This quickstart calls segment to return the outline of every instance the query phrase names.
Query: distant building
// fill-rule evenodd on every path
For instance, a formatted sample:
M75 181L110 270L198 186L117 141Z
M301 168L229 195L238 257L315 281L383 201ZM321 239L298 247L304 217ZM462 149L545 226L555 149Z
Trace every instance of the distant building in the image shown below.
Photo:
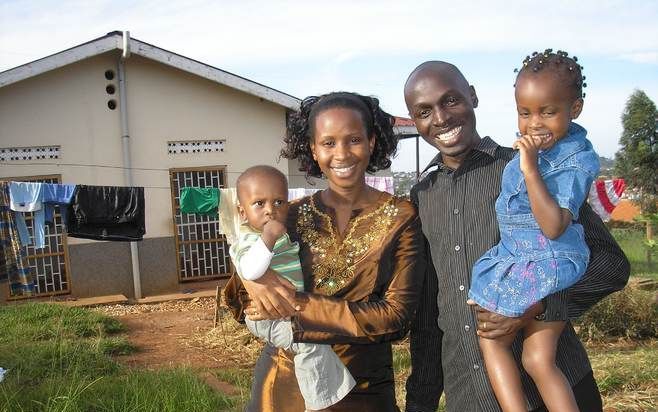
M39 295L68 294L79 297L123 294L131 298L140 287L142 296L177 291L181 282L211 279L226 275L230 266L227 249L215 219L181 214L178 209L178 194L183 186L233 186L239 173L253 164L270 164L289 176L291 188L309 185L295 162L278 158L289 112L297 108L300 100L283 92L133 38L122 32L111 32L104 36L66 50L0 73L0 178L12 180L34 180L75 184L145 187L147 232L144 240L137 243L137 254L131 253L130 243L89 241L64 237L59 220L55 231L48 232L46 249L28 248L30 265L37 280ZM8 298L6 284L0 284L0 301ZM125 68L125 96L120 93ZM122 115L126 119L127 130L122 130Z
M298 98L242 77L130 37L128 33L117 31L46 57L0 73L0 179L112 186L141 186L145 188L147 236L132 249L130 243L93 241L66 237L58 213L54 231L47 229L46 249L28 248L28 263L37 282L38 296L69 295L83 297L121 294L130 297L169 293L188 287L190 282L223 278L231 270L228 249L215 218L181 214L178 207L180 188L187 186L232 187L241 172L253 164L270 164L288 176L290 187L326 188L323 180L307 181L297 162L279 158L288 115L300 106ZM0 283L0 302L13 298L4 284ZM396 133L405 134L411 130L408 123L396 124ZM391 176L387 169L376 175Z

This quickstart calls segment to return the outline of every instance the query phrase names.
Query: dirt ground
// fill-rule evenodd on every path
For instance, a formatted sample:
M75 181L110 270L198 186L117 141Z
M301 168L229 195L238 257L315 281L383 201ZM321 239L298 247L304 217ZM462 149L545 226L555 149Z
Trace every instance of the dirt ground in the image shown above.
M195 368L214 368L233 367L251 368L260 349L260 343L254 340L246 329L233 320L227 312L221 311L221 321L217 328L213 328L214 312L214 298L196 298L188 301L173 301L148 305L114 305L98 307L96 310L119 319L126 327L126 338L138 349L134 354L118 357L119 361L130 366L151 369L180 366L189 366Z

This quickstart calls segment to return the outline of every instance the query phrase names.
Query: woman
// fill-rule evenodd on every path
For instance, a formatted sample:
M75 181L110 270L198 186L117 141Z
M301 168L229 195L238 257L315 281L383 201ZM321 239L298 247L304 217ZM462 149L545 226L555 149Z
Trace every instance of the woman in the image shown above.
M342 400L326 410L333 411L397 411L393 375L391 342L404 336L413 317L424 278L425 258L419 219L411 203L365 185L365 173L389 167L397 142L392 130L391 117L380 109L377 99L343 92L306 98L291 119L282 156L299 160L308 176L325 176L329 188L290 204L287 227L292 239L299 242L306 293L298 300L302 310L295 312L293 294L277 276L264 276L257 282L244 282L253 304L244 312L252 319L274 318L292 315L294 341L330 344L357 381L356 387ZM267 346L257 362L249 411L301 412L305 408L295 378L291 354Z

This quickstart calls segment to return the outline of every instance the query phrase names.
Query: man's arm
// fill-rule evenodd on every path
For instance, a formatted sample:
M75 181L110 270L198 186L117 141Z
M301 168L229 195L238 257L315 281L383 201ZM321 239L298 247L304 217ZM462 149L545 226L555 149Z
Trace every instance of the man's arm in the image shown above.
M588 203L584 203L579 212L579 223L583 225L585 236L585 240L590 250L590 259L586 272L578 282L569 288L550 295L537 304L530 308L524 316L517 318L510 318L477 307L478 330L479 335L486 338L494 338L511 333L515 333L520 329L524 327L526 322L539 312L542 305L545 310L544 315L544 321L564 321L579 317L587 310L606 296L623 288L627 283L630 273L630 265L625 255L605 226L600 218L591 208Z
M418 308L410 332L411 373L406 382L406 412L432 412L436 411L444 387L441 357L441 349L443 332L438 328L438 308L437 304L438 290L438 284L436 272L431 262L429 247L427 248L428 258L427 271Z
M569 288L547 297L544 301L546 311L544 316L547 321L572 319L580 316L591 307L606 296L623 288L628 281L630 273L630 264L624 253L605 226L600 218L591 208L587 202L581 208L579 214L579 223L584 227L585 240L590 250L590 260L586 271L582 278L576 284Z
M417 310L410 329L410 341L411 373L406 382L406 412L433 412L437 410L439 401L444 388L441 355L443 333L438 326L438 279L434 268L428 241L423 237L427 260L426 272ZM410 198L415 207L418 208L418 186L414 185L410 192Z

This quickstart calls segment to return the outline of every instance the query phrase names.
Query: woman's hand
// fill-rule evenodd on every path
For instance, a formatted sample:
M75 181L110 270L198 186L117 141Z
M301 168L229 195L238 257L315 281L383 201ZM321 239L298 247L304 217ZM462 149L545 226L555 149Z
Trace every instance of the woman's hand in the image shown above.
M251 299L251 303L245 311L245 315L251 320L274 319L289 317L295 314L299 307L295 300L295 288L290 282L279 276L269 268L260 278L254 281L242 280L242 282Z

